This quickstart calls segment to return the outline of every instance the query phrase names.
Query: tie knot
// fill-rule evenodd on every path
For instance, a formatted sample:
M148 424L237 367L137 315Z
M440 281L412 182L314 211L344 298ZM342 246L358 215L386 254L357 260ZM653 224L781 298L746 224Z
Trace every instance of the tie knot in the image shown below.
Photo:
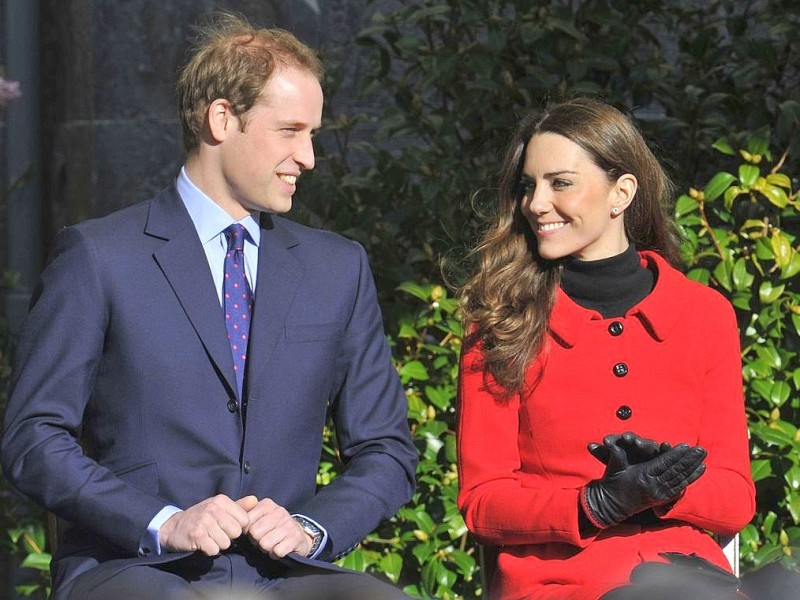
M243 225L236 223L226 228L224 232L228 242L228 250L243 251L245 239L247 234L247 231Z

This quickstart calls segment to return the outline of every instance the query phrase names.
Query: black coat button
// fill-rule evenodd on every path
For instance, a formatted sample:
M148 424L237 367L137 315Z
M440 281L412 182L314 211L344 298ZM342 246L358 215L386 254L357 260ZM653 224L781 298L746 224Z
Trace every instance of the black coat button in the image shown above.
M249 461L245 461L243 465L243 470L245 474L249 474L250 473L252 469L251 464Z
M618 336L622 333L624 328L622 323L618 321L614 321L609 325L608 329L609 333L613 336Z
M632 409L626 405L622 405L617 409L616 414L617 417L622 420L628 420L632 415Z
M613 373L618 377L625 377L628 373L628 366L624 363L621 362L614 365L613 369Z
M231 413L235 413L238 409L238 405L235 399L229 399L227 403L227 408Z

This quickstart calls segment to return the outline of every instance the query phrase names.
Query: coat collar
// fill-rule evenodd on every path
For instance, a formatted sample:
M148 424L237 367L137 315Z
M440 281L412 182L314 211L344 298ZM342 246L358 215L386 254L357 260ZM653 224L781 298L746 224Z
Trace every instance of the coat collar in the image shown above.
M154 254L154 258L164 274L215 366L227 382L230 394L235 395L237 388L232 358L222 311L199 237L174 185L165 189L151 201L144 234L166 241ZM280 218L263 213L260 220L261 233L256 294L249 351L248 382L254 382L283 332L286 316L303 276L304 267L290 250L300 243Z
M653 271L655 279L654 288L649 295L629 310L623 318L636 318L641 321L646 331L658 342L663 342L668 336L678 320L679 314L676 303L675 290L684 281L684 276L657 253L652 251L640 251L639 255L643 266ZM560 345L570 348L579 343L586 324L591 321L604 319L599 312L579 306L564 293L562 289L558 287L555 304L548 325L551 334Z

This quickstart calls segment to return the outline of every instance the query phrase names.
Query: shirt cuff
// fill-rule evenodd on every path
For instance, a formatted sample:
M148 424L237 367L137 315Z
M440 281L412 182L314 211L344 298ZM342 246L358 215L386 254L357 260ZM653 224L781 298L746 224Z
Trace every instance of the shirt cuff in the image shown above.
M140 540L139 551L139 556L143 557L153 555L158 555L162 554L159 537L159 531L161 526L172 516L182 510L172 505L168 505L161 509L153 518L150 522L145 533Z
M318 547L316 551L311 555L305 558L316 559L324 550L327 544L328 538L328 534L326 529L315 520L303 514L299 513L295 513L290 516L294 517L296 516L307 520L314 524L317 528L318 527L322 534L322 538Z

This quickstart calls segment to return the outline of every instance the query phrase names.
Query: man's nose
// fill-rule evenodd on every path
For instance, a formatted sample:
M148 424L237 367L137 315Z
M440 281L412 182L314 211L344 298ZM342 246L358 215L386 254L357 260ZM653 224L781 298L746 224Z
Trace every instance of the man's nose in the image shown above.
M296 151L294 157L296 162L305 170L310 170L314 168L315 164L315 158L312 138L309 136L301 142Z

